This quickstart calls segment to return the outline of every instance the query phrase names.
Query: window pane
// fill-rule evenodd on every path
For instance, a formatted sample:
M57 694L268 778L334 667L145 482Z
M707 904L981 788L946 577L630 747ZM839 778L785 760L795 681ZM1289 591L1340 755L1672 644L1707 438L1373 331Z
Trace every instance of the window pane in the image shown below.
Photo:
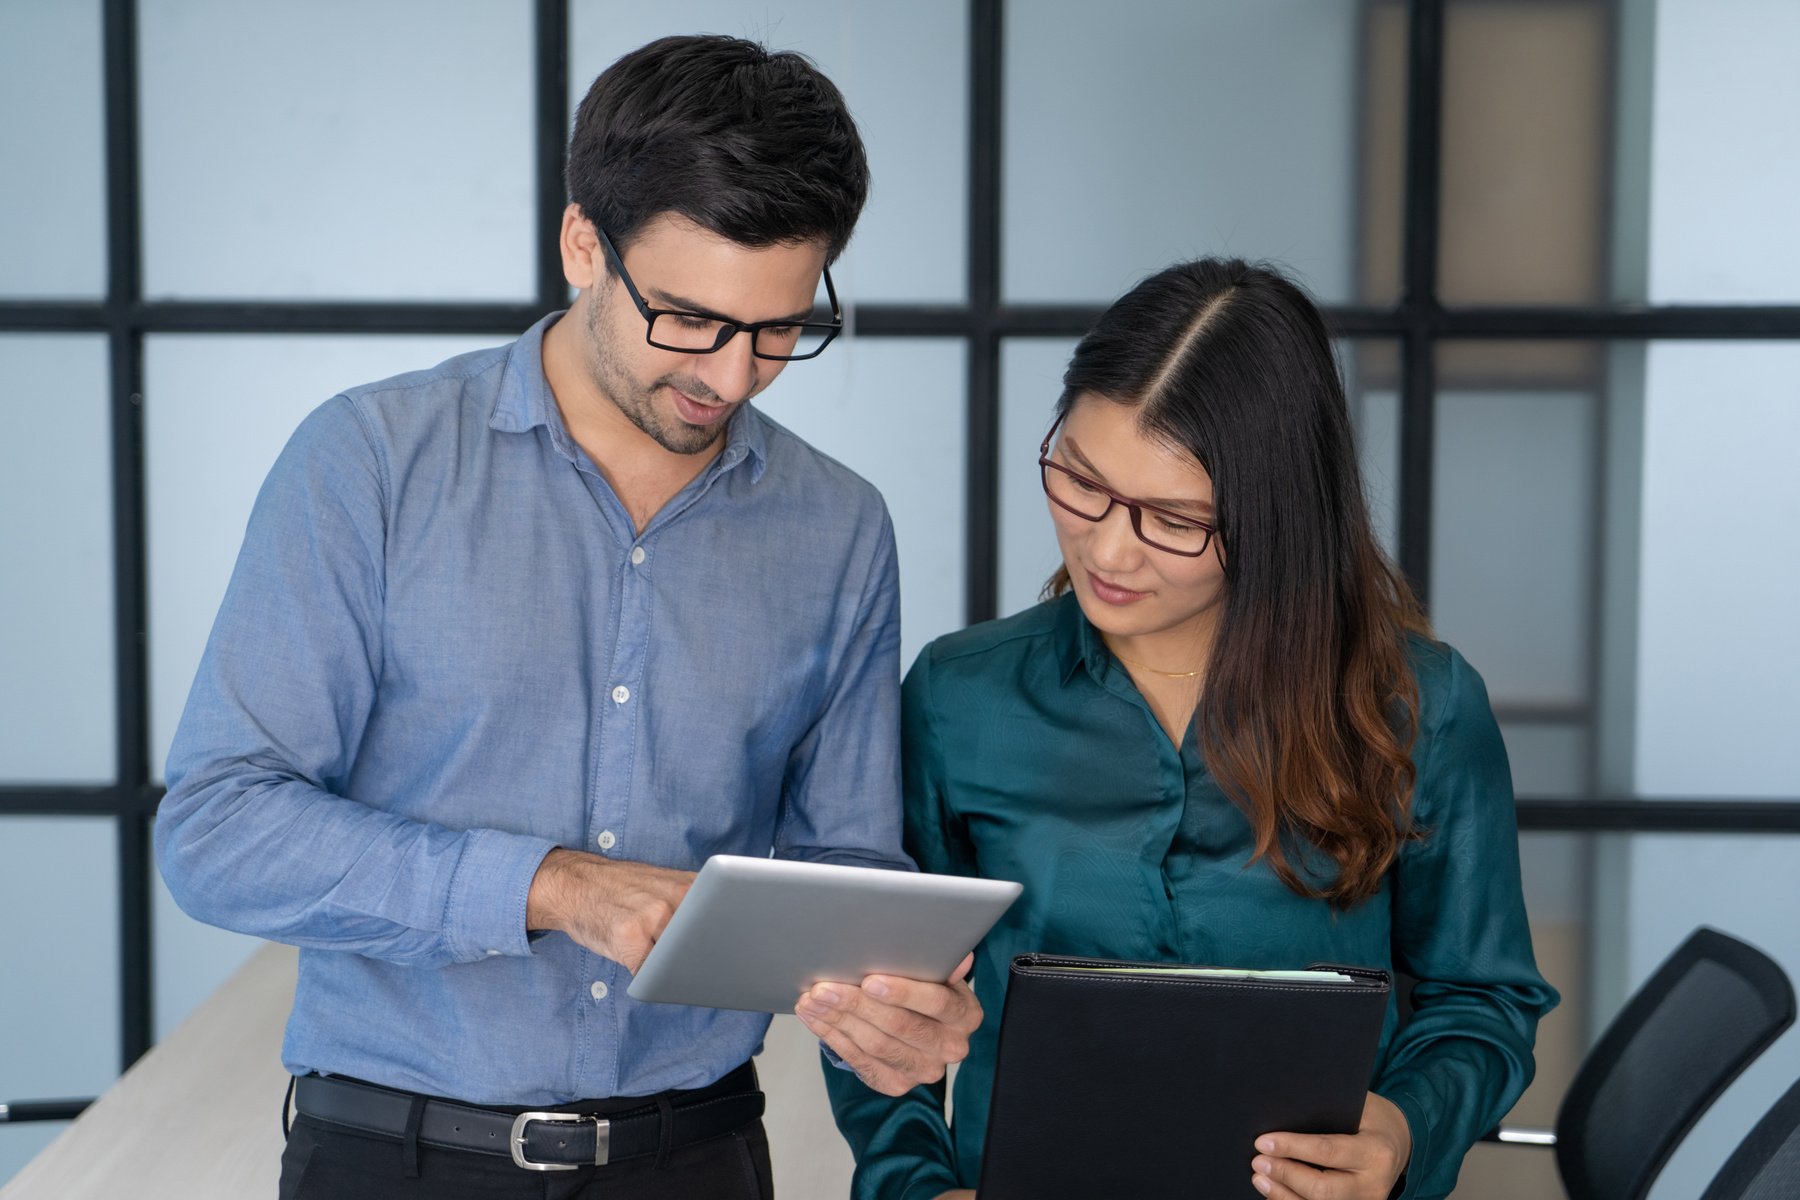
M1800 376L1800 343L1662 343L1648 346L1645 371L1637 727L1637 788L1646 795L1800 797L1800 761L1792 751L1793 733L1800 728L1800 694L1793 682L1800 644L1800 473L1794 469L1794 448L1800 445L1800 411L1793 381Z
M0 440L0 565L7 584L0 589L0 783L42 782L59 784L110 781L115 777L114 635L108 358L105 338L92 335L0 335L0 415L8 431Z
M1800 978L1800 883L1793 864L1800 859L1800 837L1788 835L1633 835L1620 838L1622 862L1611 880L1626 921L1619 933L1624 952L1619 976L1612 981L1621 997L1637 986L1697 926L1708 925L1746 941L1778 961L1791 980ZM1800 1074L1800 1035L1792 1028L1751 1064L1678 1146L1651 1191L1650 1200L1683 1200L1700 1195L1727 1155L1759 1117Z
M145 411L152 776L158 778L241 542L250 510L264 477L293 430L307 413L344 388L437 363L456 354L506 340L503 336L446 337L173 335L147 338Z
M1400 408L1397 387L1398 365L1397 346L1389 341L1362 340L1335 343L1346 388L1346 399L1356 440L1370 519L1380 546L1392 558L1397 558L1398 534L1398 495L1400 471Z
M1501 728L1509 759L1515 792L1518 797L1533 799L1581 799L1590 795L1589 737L1585 723L1575 719L1563 723L1501 719Z
M1006 616L1035 605L1046 581L1062 563L1036 461L1040 444L1052 420L1063 372L1076 345L1076 338L1014 339L1002 345L999 491L999 578L998 615Z
M240 4L230 0L153 0L141 6L140 49L145 289L150 296L467 300L524 298L535 294L531 24L530 6L473 0L422 0L377 4L343 0L287 5Z
M118 971L116 830L109 818L0 817L0 911L12 916L0 926L0 960L8 965L0 980L0 1100L94 1096L115 1079L119 1064L120 1001ZM46 914L48 905L54 909L53 919L26 919L23 914Z
M1133 0L1107 5L1103 15L1082 0L1046 0L1008 8L1004 74L1004 293L1012 301L1109 301L1138 278L1176 259L1214 253L1277 259L1291 266L1323 301L1358 297L1359 157L1363 49L1361 5L1294 0L1218 0L1180 5ZM1370 104L1367 111L1398 122L1400 104ZM1394 170L1397 155L1369 159Z
M1507 1119L1508 1123L1550 1126L1577 1067L1630 996L1696 927L1706 925L1748 942L1776 960L1791 978L1800 978L1800 928L1791 917L1800 905L1800 877L1793 871L1800 835L1586 834L1526 833L1520 839L1525 896L1539 969L1562 994L1562 1003L1538 1026L1536 1079ZM1800 1035L1790 1028L1739 1077L1679 1145L1649 1193L1651 1200L1690 1200L1701 1192L1754 1122L1800 1073ZM1521 1196L1561 1196L1550 1154L1527 1148L1479 1145L1470 1153L1455 1192L1457 1200L1509 1200Z
M1432 546L1431 608L1435 626L1482 674L1495 705L1578 706L1588 701L1590 664L1589 607L1594 549L1595 400L1591 393L1556 390L1537 391L1442 391L1437 401Z
M1450 303L1596 303L1602 298L1605 261L1604 190L1608 183L1607 124L1610 69L1608 6L1593 0L1543 0L1525 5L1505 0L1452 0L1446 10L1442 152L1440 294Z
M4 1185L71 1123L64 1121L14 1124L0 1123L0 1188Z
M100 6L95 0L10 0L0 6L0 163L7 164L0 174L0 296L98 298L106 289L104 138Z
M169 1035L257 949L265 944L262 940L201 923L183 913L168 892L159 872L154 872L155 890L152 914L154 961L153 969L155 1038L158 1042Z
M965 345L959 340L848 338L833 344L820 359L792 364L756 403L763 412L870 481L883 493L895 526L902 585L902 670L931 638L963 627L965 578Z
M1648 261L1648 272L1621 281L1623 298L1665 303L1793 303L1800 299L1800 237L1795 237L1794 197L1800 188L1800 81L1800 5L1771 0L1727 7L1701 0L1631 0L1620 7L1627 32L1638 26L1648 33L1626 52L1653 57L1636 92L1622 97L1622 121L1648 130L1647 153L1638 154L1635 178L1621 178L1620 204L1631 203L1634 186L1648 210L1648 242L1623 247L1621 257Z
M848 253L833 272L847 301L955 301L965 297L968 132L967 15L963 3L907 5L868 0L696 0L677 6L616 4L577 0L571 5L571 112L596 76L622 54L664 35L705 31L753 38L777 50L797 50L813 58L844 94L866 144L873 181L871 195Z

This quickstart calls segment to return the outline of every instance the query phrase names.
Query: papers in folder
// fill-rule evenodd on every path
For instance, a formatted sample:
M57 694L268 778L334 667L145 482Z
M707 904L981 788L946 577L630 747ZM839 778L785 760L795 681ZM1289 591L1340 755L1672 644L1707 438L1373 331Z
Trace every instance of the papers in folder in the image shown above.
M1353 977L1336 971L1311 969L1299 970L1261 970L1195 967L1091 966L1082 965L1063 967L1068 970L1110 974L1143 974L1194 977L1214 979L1277 982L1307 982L1352 984L1356 981Z

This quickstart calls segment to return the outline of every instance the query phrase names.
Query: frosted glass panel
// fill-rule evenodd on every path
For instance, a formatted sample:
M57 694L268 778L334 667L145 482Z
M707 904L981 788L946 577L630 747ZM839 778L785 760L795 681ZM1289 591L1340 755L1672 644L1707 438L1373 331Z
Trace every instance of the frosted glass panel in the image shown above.
M1707 924L1751 943L1778 962L1791 980L1800 978L1800 923L1793 919L1800 906L1799 837L1788 835L1644 835L1627 837L1629 864L1623 883L1626 957L1622 988L1636 988L1697 925ZM1677 1147L1649 1193L1650 1200L1688 1200L1703 1193L1708 1181L1761 1114L1800 1076L1800 1032L1792 1027L1747 1068Z
M99 0L10 0L0 5L0 162L6 165L0 173L0 296L98 298L106 288L105 187L101 28Z
M964 626L964 566L965 350L961 341L854 337L835 343L820 359L791 364L756 404L764 413L872 482L884 495L895 526L902 586L902 669L930 639Z
M182 912L169 893L159 871L155 873L154 906L152 912L155 1040L161 1041L226 980L256 949L265 944L262 940L200 923Z
M65 1121L0 1124L0 1187L2 1187L70 1124Z
M1588 762L1589 736L1585 727L1578 725L1502 721L1501 727L1510 763L1515 793L1518 797L1535 799L1558 798L1582 798L1590 793Z
M1001 375L999 570L998 614L1006 616L1034 605L1045 582L1062 563L1037 466L1038 449L1054 415L1054 408L1062 390L1062 375L1076 344L1076 339L1010 340L1002 346Z
M1560 0L1523 4L1502 0L1455 0L1446 7L1439 290L1448 303L1520 304L1543 303L1592 304L1601 300L1605 260L1611 55L1608 5L1587 0Z
M574 0L571 6L571 113L599 73L624 53L665 35L707 32L752 38L778 50L797 50L810 56L843 92L865 142L874 183L851 248L833 272L846 301L953 301L965 296L968 123L967 15L964 3L895 4L869 0L695 0L677 5L603 3L599 0Z
M503 336L440 337L173 335L147 339L145 423L146 450L152 777L160 778L172 736L242 541L245 524L264 477L295 427L306 414L342 389L436 363L468 350L505 341Z
M0 628L0 784L26 782L73 783L110 781L115 776L114 639L108 364L105 338L93 335L0 335L0 417L6 431L0 442Z
M1339 342L1335 346L1346 391L1346 401L1356 443L1370 520L1378 542L1390 558L1397 558L1398 546L1400 467L1400 407L1398 393L1394 389L1398 361L1397 348L1391 342Z
M1593 548L1594 399L1581 393L1442 392L1438 397L1432 545L1432 618L1440 635L1458 648L1481 673L1495 704L1575 704L1586 699L1589 645L1588 604Z
M1794 220L1794 199L1800 183L1800 70L1800 7L1789 0L1745 0L1725 7L1707 0L1659 0L1655 5L1649 164L1649 300L1655 303L1792 303L1800 299L1800 236ZM1640 10L1648 0L1639 0L1626 7Z
M1643 795L1800 797L1800 760L1792 751L1795 730L1800 729L1800 692L1794 685L1800 657L1800 474L1793 465L1800 424L1800 343L1662 343L1651 343L1646 357L1638 659L1637 788Z
M463 300L528 298L535 292L531 6L485 0L318 0L305 4L244 4L231 0L146 0L139 16L145 287L150 296Z
M1322 299L1338 302L1352 297L1355 265L1360 5L1299 0L1227 0L1174 4L1159 0L1122 0L1099 10L1083 0L1043 0L1009 8L1005 29L1004 290L1008 299L1024 301L1110 300L1140 277L1176 259L1212 253L1278 259L1292 267Z
M10 915L0 926L0 1025L0 1100L92 1096L111 1084L119 1068L119 1001L115 825L105 818L55 818L0 816L0 911ZM25 915L52 912L52 919L32 919Z

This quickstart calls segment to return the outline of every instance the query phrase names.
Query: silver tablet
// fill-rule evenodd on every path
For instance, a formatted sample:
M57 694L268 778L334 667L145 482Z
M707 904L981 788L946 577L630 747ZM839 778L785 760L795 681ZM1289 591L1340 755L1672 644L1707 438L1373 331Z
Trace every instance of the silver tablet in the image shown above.
M766 1012L791 1012L803 991L820 980L856 984L872 973L943 982L1023 890L1019 883L871 868L725 855L710 857L626 991L638 1000Z

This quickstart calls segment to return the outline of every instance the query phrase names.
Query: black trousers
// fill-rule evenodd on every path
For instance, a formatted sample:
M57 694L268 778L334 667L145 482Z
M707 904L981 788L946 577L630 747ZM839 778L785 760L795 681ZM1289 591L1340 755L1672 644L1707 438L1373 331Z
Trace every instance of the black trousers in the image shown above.
M519 1168L509 1157L415 1145L417 1175L409 1174L407 1148L401 1140L366 1135L297 1115L283 1152L279 1200L693 1200L773 1200L772 1176L767 1137L760 1120L733 1133L673 1150L662 1167L653 1155L564 1171L538 1172Z

